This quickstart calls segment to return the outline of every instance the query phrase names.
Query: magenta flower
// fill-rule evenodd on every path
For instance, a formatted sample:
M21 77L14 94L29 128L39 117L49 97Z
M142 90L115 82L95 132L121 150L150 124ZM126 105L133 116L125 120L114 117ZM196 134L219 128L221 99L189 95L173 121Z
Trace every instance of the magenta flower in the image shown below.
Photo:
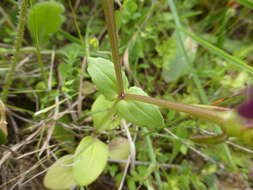
M249 100L251 101L248 101L240 106L238 107L237 111L239 115L245 118L249 119L253 119L253 99Z

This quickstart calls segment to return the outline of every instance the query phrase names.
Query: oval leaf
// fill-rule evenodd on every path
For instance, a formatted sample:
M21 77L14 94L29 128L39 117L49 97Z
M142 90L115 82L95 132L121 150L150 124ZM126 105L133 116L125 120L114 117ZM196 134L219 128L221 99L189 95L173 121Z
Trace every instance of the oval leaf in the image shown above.
M93 120L94 127L99 130L110 130L114 128L119 125L119 117L117 116L115 116L116 111L116 107L113 107L114 103L114 102L107 100L103 95L99 95L93 104L91 109Z
M109 100L113 100L118 97L117 96L118 90L117 85L115 72L114 68L114 64L110 61L102 58L89 58L88 61L88 72L99 91ZM128 88L128 81L124 73L122 71L123 80L125 89Z
M109 143L109 156L111 159L120 160L127 160L129 155L130 155L130 145L128 139L122 137L118 137L114 139Z
M51 1L47 2L43 2L35 4L30 10L28 16L28 27L34 39L38 39L39 42L43 42L48 36L49 35L54 33L58 31L63 21L63 17L62 14L64 11L64 6L61 4L57 2Z
M166 51L162 52L164 53L163 58L163 67L162 76L166 82L176 81L177 80L184 75L188 74L190 70L189 64L187 61L182 49L180 45L180 42L177 36L177 35L174 34L172 40L165 41L164 47ZM195 60L197 49L197 43L189 37L184 34L182 34L183 42L184 42L184 46L188 54L189 58L191 62ZM167 43L173 42L174 40L175 46L174 51L170 49L166 48L168 47ZM167 51L169 52L173 52L175 56L167 56Z
M74 178L77 184L81 186L85 186L88 185L97 179L97 177L101 174L104 169L107 162L108 156L108 146L99 140L90 136L83 138L76 150L75 155L74 161L73 170L72 170Z
M44 184L48 189L55 190L62 190L69 189L75 186L76 184L74 181L74 179L72 173L72 168L71 164L73 163L73 155L67 155L62 157L53 164L48 170L45 177L44 178Z
M126 100L122 100L117 104L117 109L120 115L130 122L136 125L149 128L160 128L164 126L164 120L162 116L158 107L157 106L146 103L135 101ZM135 94L139 95L148 96L141 88L136 87L132 87L126 92L129 94Z

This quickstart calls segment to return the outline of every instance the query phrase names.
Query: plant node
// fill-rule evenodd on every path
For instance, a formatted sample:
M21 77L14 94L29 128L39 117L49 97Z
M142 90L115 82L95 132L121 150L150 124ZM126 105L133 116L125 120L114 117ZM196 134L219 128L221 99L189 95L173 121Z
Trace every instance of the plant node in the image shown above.
M124 99L126 94L125 93L121 93L118 95L118 99L123 100Z

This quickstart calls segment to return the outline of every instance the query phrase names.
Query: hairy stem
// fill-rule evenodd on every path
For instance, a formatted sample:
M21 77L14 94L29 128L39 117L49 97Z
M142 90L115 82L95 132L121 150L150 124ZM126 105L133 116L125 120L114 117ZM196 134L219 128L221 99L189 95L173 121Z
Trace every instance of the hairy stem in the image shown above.
M20 49L22 45L24 31L26 15L27 13L27 0L22 0L21 3L20 8L20 12L18 26L17 33L15 41L15 50L14 55L13 55L11 64L10 69L5 80L5 83L3 88L2 97L2 101L6 103L10 87L13 81L13 77L15 73L16 67L17 64L19 59Z
M132 100L139 101L147 103L156 105L162 107L163 107L190 114L190 115L198 117L200 119L204 119L212 121L221 125L224 120L223 115L218 113L219 112L210 109L198 106L191 105L182 103L168 101L166 100L158 99L146 96L137 95L131 94L125 94L124 97L125 100Z
M115 66L115 70L117 81L118 91L119 95L120 95L124 94L124 88L121 70L121 66L119 53L118 44L118 37L115 19L114 14L114 10L113 1L111 0L102 0L105 17L107 25L107 29L112 49L112 58Z

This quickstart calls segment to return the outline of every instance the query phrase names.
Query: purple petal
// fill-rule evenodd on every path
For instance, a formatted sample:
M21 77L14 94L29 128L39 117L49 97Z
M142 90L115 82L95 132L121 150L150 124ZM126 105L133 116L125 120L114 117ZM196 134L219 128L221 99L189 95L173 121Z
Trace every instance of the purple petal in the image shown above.
M251 119L253 119L253 99L251 99L251 100L245 103L240 106L239 107L237 110L240 116L241 115L243 117Z

